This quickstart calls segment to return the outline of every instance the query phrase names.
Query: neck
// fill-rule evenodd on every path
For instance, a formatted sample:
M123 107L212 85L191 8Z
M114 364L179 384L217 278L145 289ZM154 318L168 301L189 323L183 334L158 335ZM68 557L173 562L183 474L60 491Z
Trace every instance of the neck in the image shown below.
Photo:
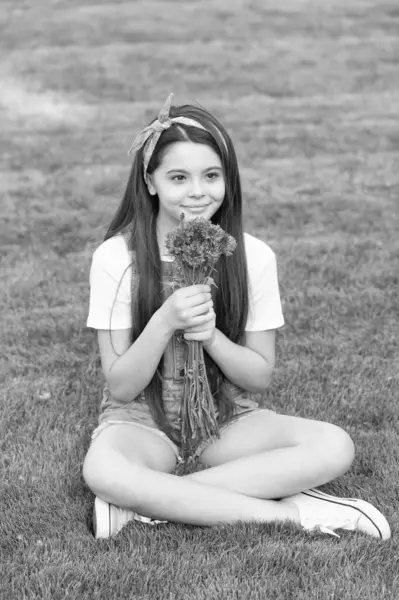
M168 232L157 229L157 238L159 249L160 254L161 256L165 256L169 254L169 252L166 247L165 243L166 233Z
M166 236L175 226L162 223L158 218L157 220L157 238L160 254L161 256L165 256L170 254L165 245L166 240Z

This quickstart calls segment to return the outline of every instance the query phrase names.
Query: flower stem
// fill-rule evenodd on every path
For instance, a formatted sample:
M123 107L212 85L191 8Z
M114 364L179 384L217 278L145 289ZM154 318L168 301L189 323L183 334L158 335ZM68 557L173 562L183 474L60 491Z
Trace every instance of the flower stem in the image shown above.
M215 436L219 438L219 432L214 401L213 397L211 393L206 371L203 348L202 342L189 340L188 342L188 355L185 367L184 396L182 406L182 450L184 461L191 457L201 441Z

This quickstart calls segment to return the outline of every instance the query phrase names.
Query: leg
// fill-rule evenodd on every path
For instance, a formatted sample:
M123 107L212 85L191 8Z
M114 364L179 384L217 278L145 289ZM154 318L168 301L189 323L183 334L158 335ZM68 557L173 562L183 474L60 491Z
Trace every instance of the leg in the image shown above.
M231 425L216 442L206 448L200 458L203 463L209 465L209 469L188 475L185 479L219 487L257 498L283 498L309 488L324 484L347 471L354 459L354 445L347 433L338 427L328 423L276 414L270 411L259 411Z
M83 467L83 476L90 489L99 497L109 503L132 510L146 516L158 519L198 525L211 525L217 523L230 523L238 521L263 521L286 520L298 522L298 511L294 505L256 499L212 485L206 485L170 474L175 465L176 461L173 451L163 439L151 432L131 425L113 425L102 432L93 442L86 456Z
M231 426L218 441L207 448L202 455L203 462L215 465L209 469L186 476L186 478L211 485L215 485L253 497L266 498L283 498L276 504L294 507L298 512L299 522L305 530L318 530L335 535L335 529L358 531L386 541L391 536L389 523L379 510L367 502L357 499L335 498L310 487L324 483L345 472L353 461L354 449L352 441L344 431L331 424L273 414L267 411L260 411Z

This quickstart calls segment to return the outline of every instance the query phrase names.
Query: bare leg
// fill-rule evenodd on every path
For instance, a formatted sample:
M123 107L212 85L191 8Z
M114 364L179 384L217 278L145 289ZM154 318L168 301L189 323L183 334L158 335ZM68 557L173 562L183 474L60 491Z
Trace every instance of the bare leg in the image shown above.
M284 498L300 491L321 485L336 478L348 470L354 458L353 443L345 431L331 424L280 415L269 417L265 414L260 413L234 425L214 444L204 451L202 461L213 466L208 469L184 476L189 480L226 489L256 498Z
M196 525L208 526L219 523L232 523L238 521L250 521L267 522L279 520L299 523L298 511L294 505L272 501L253 498L213 486L204 484L167 473L158 472L143 465L134 464L121 454L108 449L107 454L101 456L101 468L94 464L87 460L84 469L84 476L87 484L97 496L108 502L117 506L130 509L142 515L158 519Z
M215 486L256 498L281 498L292 495L300 491L329 482L341 473L336 472L333 474L323 463L311 447L307 446L299 446L292 448L284 448L260 453L256 455L237 459L228 463L184 476L187 479L203 484Z

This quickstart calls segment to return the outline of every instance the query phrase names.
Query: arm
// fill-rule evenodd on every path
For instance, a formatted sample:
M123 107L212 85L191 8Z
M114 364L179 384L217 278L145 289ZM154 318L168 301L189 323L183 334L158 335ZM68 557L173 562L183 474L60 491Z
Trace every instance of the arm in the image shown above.
M232 342L219 330L215 328L213 339L208 343L204 342L204 347L208 353L217 364L228 379L234 384L252 393L259 393L264 391L270 384L275 362L275 330L269 330L254 332L245 332L245 346L241 346Z
M154 374L173 332L166 326L158 310L152 317L134 344L130 345L130 329L107 331L109 330L98 330L98 338L103 372L109 386L111 395L118 400L127 403L140 394L150 382ZM110 333L113 337L111 345Z
M153 315L138 338L130 346L130 329L115 330L111 331L112 341L108 330L99 330L98 337L103 371L110 389L111 395L120 401L127 403L141 393L150 382L172 335L176 330L188 327L202 326L208 319L208 313L211 300L210 286L202 284L177 289Z

